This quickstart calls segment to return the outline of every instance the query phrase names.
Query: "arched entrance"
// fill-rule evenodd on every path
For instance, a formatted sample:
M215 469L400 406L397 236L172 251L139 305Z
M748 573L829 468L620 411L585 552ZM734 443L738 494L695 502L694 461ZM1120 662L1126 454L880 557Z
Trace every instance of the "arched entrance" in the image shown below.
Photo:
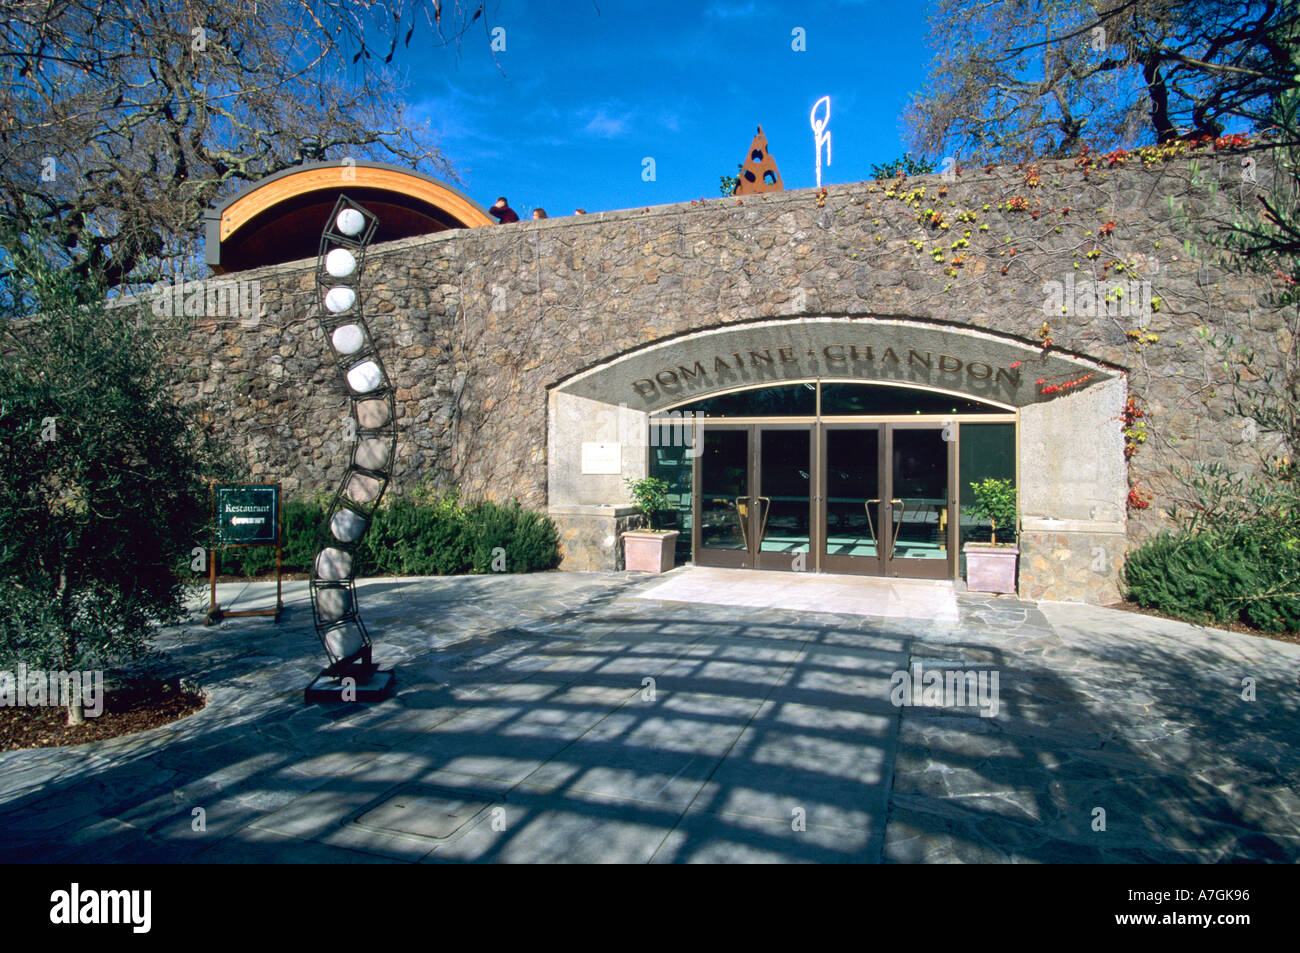
M550 512L562 525L567 563L574 552L573 568L615 567L619 533L631 516L624 480L659 475L674 488L680 559L715 565L956 579L962 574L961 545L988 533L970 513L970 483L988 476L1013 478L1019 490L1023 540L1070 538L1080 551L1122 551L1127 483L1118 418L1126 392L1123 370L1081 356L1042 351L1030 342L977 329L897 317L817 316L768 319L695 332L650 344L583 370L549 388L548 491ZM1060 561L1028 568L1042 578L1081 571Z

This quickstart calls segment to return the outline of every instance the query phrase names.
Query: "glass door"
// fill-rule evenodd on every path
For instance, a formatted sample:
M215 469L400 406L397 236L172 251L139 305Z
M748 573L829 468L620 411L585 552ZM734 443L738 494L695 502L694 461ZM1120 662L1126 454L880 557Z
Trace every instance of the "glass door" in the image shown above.
M755 494L750 503L758 526L752 536L755 567L768 569L806 571L814 570L812 550L813 540L813 485L812 427L808 424L755 425Z
M694 542L695 562L700 565L738 567L751 567L750 542L755 522L750 504L751 466L750 451L751 427L742 425L705 425L703 433L703 445L696 463L697 471L694 520Z
M955 534L951 519L955 504L952 491L955 481L955 441L949 438L956 428L931 425L891 424L885 426L885 496L889 503L881 521L889 525L885 575L924 578L952 578L954 569L951 556Z
M694 559L698 565L835 572L950 580L955 570L955 441L945 438L954 429L931 423L861 423L833 424L705 424L695 470L692 522Z
M820 470L824 478L819 509L824 547L821 551L821 567L824 571L883 575L886 549L886 517L887 501L882 491L882 430L879 424L824 425L820 428L821 455Z

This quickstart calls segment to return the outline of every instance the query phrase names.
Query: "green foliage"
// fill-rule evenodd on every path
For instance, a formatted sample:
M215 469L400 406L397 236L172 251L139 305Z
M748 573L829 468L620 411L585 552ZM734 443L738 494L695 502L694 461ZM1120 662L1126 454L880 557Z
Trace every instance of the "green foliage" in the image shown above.
M663 479L649 477L640 479L624 479L634 505L646 520L652 529L656 524L660 515L672 508L672 503L669 497L670 484Z
M459 489L455 487L447 488L438 486L432 478L427 476L413 489L406 494L406 498L417 504L434 508L445 515L452 516L459 514L463 511L460 501Z
M290 571L309 572L318 547L318 535L324 520L327 505L298 500L291 500L284 503L282 512L283 524L282 557L285 567L300 567Z
M885 179L894 178L900 175L907 177L933 173L936 165L931 161L924 158L914 158L910 152L906 152L903 156L882 164L872 164L871 177L875 179Z
M526 572L553 569L558 563L558 531L550 518L512 503L507 507L488 502L462 507L456 489L442 491L425 484L378 510L358 550L358 570L365 575L448 575L472 572ZM328 506L311 496L284 503L283 571L310 573ZM274 547L241 547L222 551L218 567L222 573L250 576L274 570ZM500 549L504 554L504 570L492 567Z
M1179 533L1150 541L1129 557L1126 577L1131 597L1140 603L1194 621L1221 622L1239 620L1269 631L1300 628L1300 470L1295 457L1300 444L1300 257L1300 91L1290 82L1273 99L1273 150L1254 156L1273 162L1271 184L1261 180L1258 198L1262 215L1252 200L1226 229L1216 219L1200 225L1185 208L1182 215L1230 270L1264 277L1280 289L1270 297L1285 322L1263 354L1243 345L1230 333L1199 326L1196 331L1210 361L1228 381L1228 414L1241 426L1241 439L1231 460L1194 461L1181 483L1171 490L1171 517L1182 525ZM1289 19L1270 30L1276 57L1288 60L1290 74L1300 69L1300 25ZM1192 253L1207 260L1210 254L1198 246Z
M733 176L726 175L720 176L719 192L725 196L733 195L738 187L741 180L740 176L743 171L743 163L737 163L737 174Z
M10 266L0 309L0 621L0 662L64 669L111 666L142 654L152 625L177 619L183 611L192 549L201 545L210 502L205 478L222 476L217 450L194 424L194 409L183 409L173 400L166 339L132 307L106 307L102 282L49 266L37 247L14 245L6 227L3 239Z
M466 531L469 541L470 561L473 572L498 571L493 564L497 548L504 549L504 571L515 573L553 569L559 563L558 530L549 516L521 508L515 500L509 506L503 507L491 502L480 503L469 509L466 516Z
M1014 540L1017 511L1017 493L1012 480L1007 479L988 478L971 484L976 503L970 509L978 519L989 521L992 530L991 538L995 543L997 530L1002 527Z
M381 575L443 575L465 572L468 567L468 544L465 534L464 512L458 508L449 510L402 499L377 512L370 529L363 540L360 555L360 565L366 571Z
M1129 597L1141 605L1198 623L1241 621L1269 632L1300 629L1300 536L1293 525L1289 533L1261 523L1244 525L1227 532L1195 532L1165 533L1146 542L1127 558L1125 574Z

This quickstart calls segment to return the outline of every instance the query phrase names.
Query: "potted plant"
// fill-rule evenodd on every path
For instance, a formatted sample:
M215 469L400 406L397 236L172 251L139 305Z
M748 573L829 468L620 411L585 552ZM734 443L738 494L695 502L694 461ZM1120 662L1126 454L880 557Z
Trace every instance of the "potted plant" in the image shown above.
M974 516L990 523L991 534L989 543L968 542L963 548L966 558L968 588L975 592L1016 593L1018 548L1015 542L1017 509L1016 490L1011 480L989 478L982 481L970 483L975 497ZM1011 540L999 543L996 536L1000 527Z
M626 570L660 573L673 568L675 547L680 532L655 528L659 515L670 509L669 484L661 479L649 477L635 480L624 479L633 504L646 522L646 528L633 530L623 533Z

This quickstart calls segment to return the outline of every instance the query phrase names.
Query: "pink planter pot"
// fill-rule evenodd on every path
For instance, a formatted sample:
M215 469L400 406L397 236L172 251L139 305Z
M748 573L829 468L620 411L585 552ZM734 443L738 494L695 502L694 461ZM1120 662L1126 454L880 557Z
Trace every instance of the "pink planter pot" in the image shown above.
M625 552L625 566L626 570L654 573L666 572L674 567L675 557L675 547L679 532L656 533L645 531L631 531L622 534Z
M1012 594L1016 593L1018 547L997 547L972 543L968 543L962 548L966 556L968 590L973 591Z

